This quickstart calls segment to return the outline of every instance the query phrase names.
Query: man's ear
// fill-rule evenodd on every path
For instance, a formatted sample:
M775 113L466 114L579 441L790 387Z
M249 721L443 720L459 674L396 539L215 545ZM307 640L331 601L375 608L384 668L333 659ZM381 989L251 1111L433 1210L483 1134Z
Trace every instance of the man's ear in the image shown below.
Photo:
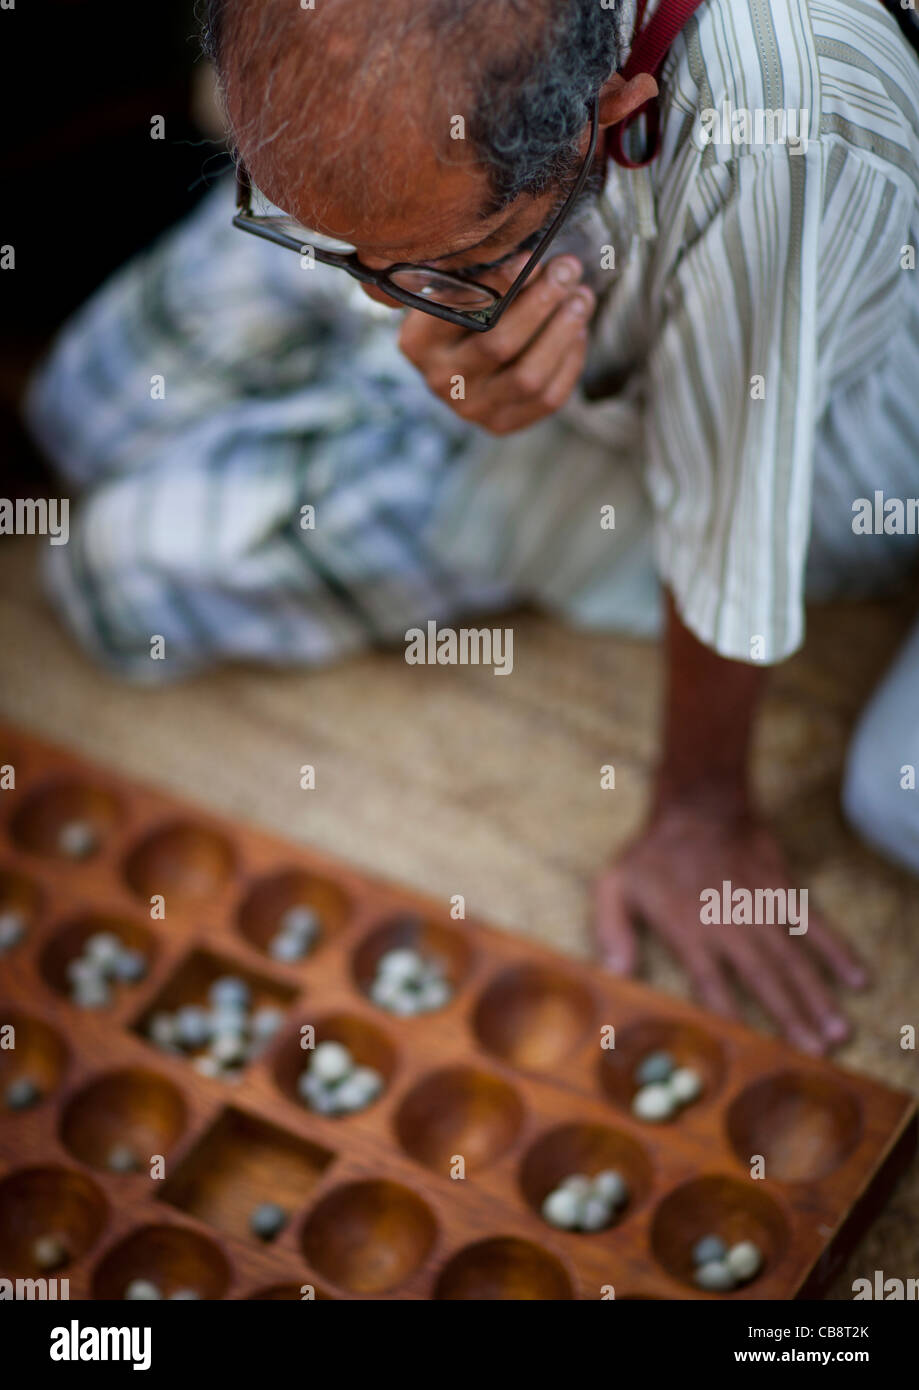
M618 74L613 74L604 85L599 95L599 122L601 131L625 119L633 112L658 95L659 88L655 79L648 73L639 73L628 81Z

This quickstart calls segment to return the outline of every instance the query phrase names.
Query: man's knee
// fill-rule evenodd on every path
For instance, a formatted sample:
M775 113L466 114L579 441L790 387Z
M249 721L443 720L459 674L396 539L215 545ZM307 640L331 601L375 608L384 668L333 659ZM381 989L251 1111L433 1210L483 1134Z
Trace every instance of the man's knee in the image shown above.
M869 714L856 731L848 752L842 790L842 802L845 815L855 831L882 854L919 874L919 768L903 759L904 750L897 751L895 733Z

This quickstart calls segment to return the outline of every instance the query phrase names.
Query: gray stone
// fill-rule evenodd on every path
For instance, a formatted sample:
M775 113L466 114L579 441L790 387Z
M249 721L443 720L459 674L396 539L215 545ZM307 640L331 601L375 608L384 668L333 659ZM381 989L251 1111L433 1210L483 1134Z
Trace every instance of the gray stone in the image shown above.
M665 1082L669 1079L674 1069L674 1060L670 1053L661 1050L646 1055L639 1064L635 1072L635 1083L640 1087Z
M0 954L13 949L25 937L27 926L25 917L11 908L0 912Z
M288 1214L279 1204L270 1201L261 1203L251 1212L249 1224L250 1229L255 1236L266 1242L274 1240L284 1228L288 1219Z
M106 1160L106 1165L111 1171L124 1174L139 1171L142 1166L137 1154L128 1144L116 1144L109 1150Z
M114 965L114 976L120 983L131 984L137 983L145 978L148 968L148 960L141 950L130 948L125 948L120 951Z
M214 980L208 992L208 998L210 1003L215 1009L223 1007L235 1007L248 1010L251 1002L251 991L246 981L238 977L225 976Z
M204 1047L212 1038L212 1025L210 1013L203 1007L196 1005L187 1005L178 1009L175 1015L175 1033L177 1042L187 1049L192 1050Z
M727 1245L719 1236L710 1234L696 1241L692 1248L692 1259L694 1264L698 1266L713 1261L723 1261L727 1254Z
M4 1096L6 1106L11 1110L24 1110L36 1104L42 1097L42 1091L36 1082L29 1077L21 1076L13 1080L8 1084Z

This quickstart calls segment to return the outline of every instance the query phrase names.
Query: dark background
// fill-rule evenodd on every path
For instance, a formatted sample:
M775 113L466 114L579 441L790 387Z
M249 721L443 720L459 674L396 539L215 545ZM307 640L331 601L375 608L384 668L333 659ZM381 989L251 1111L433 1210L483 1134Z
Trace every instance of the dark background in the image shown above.
M225 149L203 135L193 116L193 82L202 62L194 0L158 0L149 6L114 0L16 0L16 9L0 11L0 177L0 244L15 246L16 270L0 272L0 463L5 495L33 495L44 468L19 425L18 403L29 372L60 325L106 277L192 207L227 161ZM165 117L165 139L150 139L151 116Z

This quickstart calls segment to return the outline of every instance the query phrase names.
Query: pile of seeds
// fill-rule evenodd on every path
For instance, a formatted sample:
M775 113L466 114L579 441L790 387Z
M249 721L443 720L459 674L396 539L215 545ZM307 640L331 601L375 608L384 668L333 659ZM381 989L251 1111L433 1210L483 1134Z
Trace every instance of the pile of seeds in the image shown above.
M378 962L376 975L369 989L370 998L380 1007L398 1016L411 1016L435 1011L444 1007L452 997L452 989L444 964L436 959L424 957L420 952L407 947L393 949L383 954Z
M751 1281L760 1272L763 1262L762 1254L758 1246L749 1240L736 1243L730 1247L717 1235L705 1235L693 1245L692 1257L695 1268L694 1281L700 1287L709 1291L726 1292Z
M268 952L275 960L288 964L296 963L307 957L316 945L320 932L320 921L316 913L306 905L294 905L285 910L279 919L277 931L269 943Z
M358 1112L371 1104L383 1090L383 1076L373 1068L357 1065L347 1047L336 1041L327 1041L317 1045L308 1066L298 1077L297 1090L301 1098L312 1110L325 1115L338 1115Z
M629 1192L625 1180L617 1170L610 1169L599 1172L592 1178L579 1174L572 1175L566 1178L545 1197L541 1209L544 1219L550 1224L561 1229L595 1232L607 1228L628 1202Z
M10 951L21 942L26 933L27 921L22 913L12 908L0 910L0 955Z
M143 952L125 946L114 932L98 932L88 938L81 954L70 961L65 969L70 988L70 1000L79 1007L90 1009L107 1007L112 1003L114 986L118 984L136 984L145 978L149 963Z
M202 1074L216 1079L231 1080L237 1078L245 1065L263 1052L283 1024L284 1015L282 1009L272 1005L253 1008L250 988L245 981L236 977L227 976L215 979L208 992L208 1006L188 1004L171 1013L162 1012L152 1015L147 1028L148 1038L163 1051L194 1055L194 1066Z
M632 1099L632 1112L640 1119L653 1122L666 1121L684 1107L698 1098L703 1088L702 1078L697 1071L688 1067L677 1067L671 1054L665 1051L656 1051L645 1056L636 1069L633 1080L638 1088Z

